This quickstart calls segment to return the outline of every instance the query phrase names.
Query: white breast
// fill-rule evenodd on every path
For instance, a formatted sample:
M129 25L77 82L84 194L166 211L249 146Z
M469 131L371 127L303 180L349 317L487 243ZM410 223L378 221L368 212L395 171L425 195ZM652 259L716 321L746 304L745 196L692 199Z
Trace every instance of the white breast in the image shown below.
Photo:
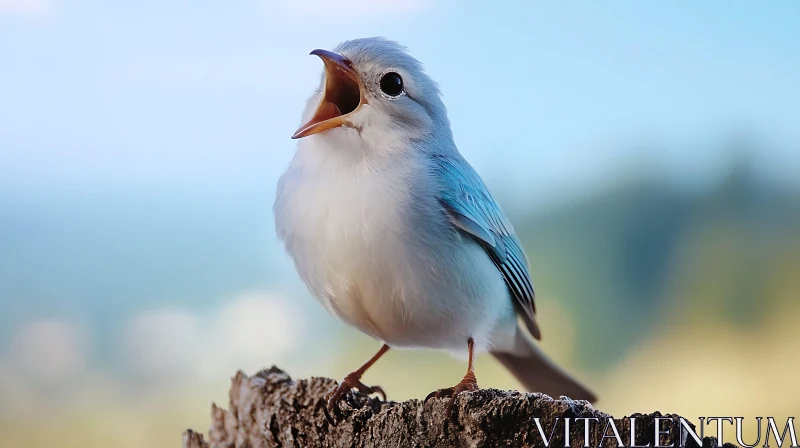
M344 155L341 143L328 146L332 139L312 139L300 144L297 155L280 182L275 205L276 228L303 279L315 297L331 312L360 330L392 345L442 348L463 347L467 337L474 336L480 345L486 345L487 333L501 315L513 315L507 290L499 273L479 245L462 239L446 221L433 194L423 194L427 188L435 188L426 169L413 157L392 157L391 162L374 157L365 157L351 146Z

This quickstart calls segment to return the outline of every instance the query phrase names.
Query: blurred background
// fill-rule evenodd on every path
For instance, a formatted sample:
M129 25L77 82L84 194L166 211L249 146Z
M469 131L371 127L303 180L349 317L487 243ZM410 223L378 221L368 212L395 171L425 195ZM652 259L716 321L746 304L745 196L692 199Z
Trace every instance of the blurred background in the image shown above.
M204 2L60 0L0 0L0 447L98 446L177 447L184 428L207 429L211 401L226 404L229 376L277 364L294 376L342 377L374 353L379 344L332 319L309 295L275 236L271 210L277 179L294 153L293 134L305 101L318 83L323 64L307 52L351 38L379 35L404 43L441 86L459 148L481 174L514 223L530 257L546 351L600 392L599 409L618 415L659 410L688 416L793 416L798 414L800 275L800 2L521 2L500 7L489 2L328 0ZM384 385L391 399L421 398L434 389L451 385L463 375L464 363L439 352L390 352L365 376L365 382ZM514 388L518 384L486 355L476 366L481 387Z

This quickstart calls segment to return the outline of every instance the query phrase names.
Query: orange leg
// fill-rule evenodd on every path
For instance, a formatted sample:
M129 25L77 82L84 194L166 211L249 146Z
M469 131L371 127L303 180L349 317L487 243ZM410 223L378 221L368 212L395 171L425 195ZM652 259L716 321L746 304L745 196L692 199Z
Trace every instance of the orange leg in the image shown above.
M446 409L446 416L448 419L451 417L453 404L456 397L463 392L474 391L479 389L474 371L474 340L470 337L467 342L468 344L468 366L467 371L464 377L456 386L444 389L440 389L431 393L426 397L425 402L434 397L440 398L445 397L451 398Z
M365 394L380 393L384 402L386 399L386 395L383 389L378 386L367 386L360 381L363 374L381 357L391 348L385 343L378 352L357 370L347 375L339 385L339 386L332 391L327 399L328 407L332 410L335 408L348 391L355 388Z

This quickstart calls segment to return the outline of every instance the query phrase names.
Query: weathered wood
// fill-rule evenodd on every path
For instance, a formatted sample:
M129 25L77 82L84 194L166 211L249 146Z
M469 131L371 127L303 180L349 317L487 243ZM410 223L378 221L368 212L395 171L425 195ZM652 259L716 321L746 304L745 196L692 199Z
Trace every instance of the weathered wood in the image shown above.
M570 445L577 447L584 445L584 423L576 418L598 418L601 424L590 425L590 446L617 447L616 438L602 438L609 415L596 410L588 402L551 398L543 394L525 393L487 389L458 396L451 420L445 420L445 400L434 399L424 404L419 400L387 403L352 391L339 407L339 413L332 417L337 424L330 423L323 410L324 397L337 383L333 379L317 378L295 381L275 366L250 377L239 371L232 379L228 411L212 405L212 422L207 438L189 429L183 435L183 448L340 447L533 447L546 446L535 423L538 416L547 438L556 423L549 447L565 447L564 418L571 420L569 435ZM678 417L657 413L637 414L634 440L638 446L653 445L655 417ZM614 419L625 446L630 444L630 418ZM678 431L671 431L668 437L662 436L660 445L679 445ZM705 438L703 446L712 446L717 443L711 438ZM686 446L696 446L691 438L684 437Z

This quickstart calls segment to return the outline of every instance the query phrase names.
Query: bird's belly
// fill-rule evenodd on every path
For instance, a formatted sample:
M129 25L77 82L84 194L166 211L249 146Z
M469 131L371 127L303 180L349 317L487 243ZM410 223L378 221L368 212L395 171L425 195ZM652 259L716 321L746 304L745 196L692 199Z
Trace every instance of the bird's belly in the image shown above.
M329 266L325 291L319 298L328 308L345 321L372 336L394 347L419 347L449 349L464 349L468 338L473 337L481 347L488 345L491 331L497 320L513 314L510 297L500 275L478 245L467 247L460 263L445 265L411 254L398 241L393 250L368 255L363 261L355 264L350 260L333 261ZM484 258L488 262L484 270L473 269Z
M482 248L470 239L457 235L446 221L429 223L423 228L409 229L403 203L397 199L391 204L392 195L373 192L381 197L374 201L364 193L345 204L318 192L301 200L293 200L292 204L303 204L292 212L297 214L283 236L288 251L294 260L298 271L314 296L332 313L363 332L392 346L430 348L453 350L466 348L466 340L472 336L480 350L489 345L493 327L498 320L513 318L514 314L511 299L502 277Z
M457 247L423 247L391 232L366 233L356 238L321 240L317 238L307 243L307 259L314 260L298 268L318 300L332 313L363 332L392 346L451 349L464 349L468 338L473 337L481 349L489 345L492 330L496 321L513 315L512 302L501 276L481 247L469 240L460 242Z

